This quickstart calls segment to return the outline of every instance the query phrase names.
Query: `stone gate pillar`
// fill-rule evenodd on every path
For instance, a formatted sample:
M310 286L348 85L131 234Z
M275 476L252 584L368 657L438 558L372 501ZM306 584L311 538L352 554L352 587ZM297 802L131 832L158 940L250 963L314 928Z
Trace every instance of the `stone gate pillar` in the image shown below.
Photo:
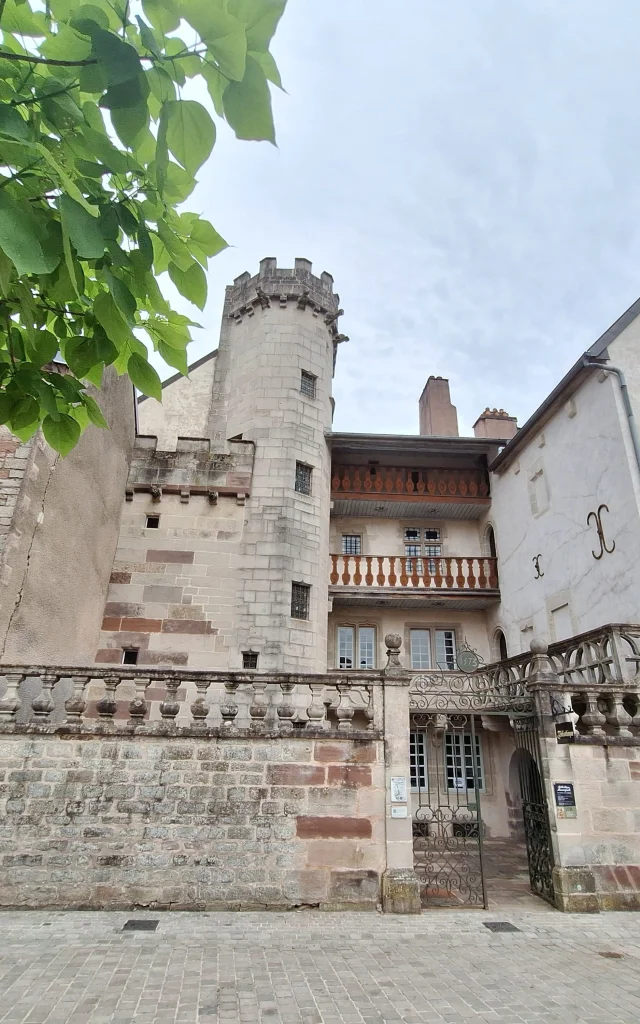
M413 851L410 791L409 742L409 695L410 675L403 669L399 656L402 639L398 634L388 634L385 638L388 659L384 674L383 698L384 702L384 732L386 807L386 867L382 880L382 903L384 912L392 913L416 914L421 912L419 881L413 869ZM404 795L391 790L395 779L404 779L404 785L406 802L392 800L392 796ZM397 815L404 808L405 816L393 816L394 808Z

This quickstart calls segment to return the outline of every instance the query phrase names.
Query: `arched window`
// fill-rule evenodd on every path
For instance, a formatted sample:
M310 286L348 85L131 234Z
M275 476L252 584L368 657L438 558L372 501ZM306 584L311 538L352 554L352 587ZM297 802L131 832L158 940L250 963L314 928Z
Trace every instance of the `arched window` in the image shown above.
M494 529L490 523L486 529L485 535L488 552L487 552L491 557L496 558L497 554Z
M509 655L508 654L506 639L502 629L497 629L494 634L494 654L495 660L503 661L507 659Z

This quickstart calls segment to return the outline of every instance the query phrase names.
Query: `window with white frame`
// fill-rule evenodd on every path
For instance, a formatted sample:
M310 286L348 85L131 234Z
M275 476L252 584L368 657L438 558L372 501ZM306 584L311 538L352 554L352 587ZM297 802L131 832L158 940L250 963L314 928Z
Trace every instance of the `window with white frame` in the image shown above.
M423 790L427 788L426 765L426 734L423 732L410 732L410 785L412 790Z
M435 630L436 662L437 667L442 670L453 671L456 667L456 653L455 630Z
M415 571L419 574L423 574L423 564L420 556L422 552L421 545L419 544L405 544L406 570L407 574L412 574L414 571L414 558L415 560Z
M425 629L410 629L410 656L412 669L421 670L429 669L431 666L430 635L430 631Z
M346 555L360 555L362 547L360 535L353 535L342 535L342 553Z
M404 529L405 557L409 559L417 559L416 570L419 575L424 573L424 562L420 560L423 555L428 558L427 569L429 574L436 575L436 564L435 557L440 556L442 552L441 539L441 532L439 528L432 527L428 528L411 527ZM413 562L407 561L407 573L413 573ZM443 573L442 565L439 572Z
M341 669L375 669L375 649L376 645L375 628L368 626L339 626L337 638L337 667Z
M447 786L449 790L474 790L476 786L480 790L484 790L484 775L481 744L479 735L473 736L469 733L446 733L445 738L445 758Z

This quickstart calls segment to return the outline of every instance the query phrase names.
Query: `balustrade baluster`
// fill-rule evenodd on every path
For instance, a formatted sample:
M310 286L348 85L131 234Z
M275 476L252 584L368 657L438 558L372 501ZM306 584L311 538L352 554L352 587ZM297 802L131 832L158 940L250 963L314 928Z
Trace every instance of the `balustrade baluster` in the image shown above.
M640 732L640 695L636 694L629 694L629 697L634 701L635 705L634 713L632 719L632 727Z
M384 586L386 577L384 573L383 566L384 556L376 556L378 563L378 571L376 579L378 586Z
M434 558L434 583L435 587L439 589L442 588L443 583L442 572L442 567L443 559L439 558Z
M334 475L331 481L331 487L332 491L337 492L341 489L341 481L338 468L334 469Z
M476 578L474 572L474 568L476 564L477 560L474 558L467 558L466 560L468 573L467 578L467 584L470 589L475 589L476 585Z
M42 688L39 694L33 700L31 705L33 713L36 718L47 718L55 708L55 703L53 699L52 692L54 686L59 679L59 675L46 673L42 677Z
M151 681L149 678L135 676L134 681L135 693L128 706L129 716L132 721L142 722L145 718L149 709L149 704L146 698L146 693Z
M430 558L425 558L422 563L423 567L423 575L422 577L425 588L430 589L432 585L432 576L430 572L430 567L433 560Z
M422 495L425 491L426 488L425 483L425 475L423 471L419 471L418 474L417 492Z
M355 554L354 558L355 566L353 581L356 586L360 585L362 581L362 576L360 570L360 566L361 556Z
M381 493L383 489L384 484L383 475L379 471L375 473L374 482L374 488L377 493Z
M452 588L454 584L454 579L452 573L452 558L446 556L443 560L445 564L445 568L446 572L445 576L445 580L447 588Z
M106 675L103 680L105 689L105 693L102 698L97 701L96 705L96 709L100 718L106 720L112 720L117 710L116 690L122 681L122 677L115 675Z
M356 468L355 470L352 488L355 492L361 492L361 485L360 468Z
M497 588L498 584L497 569L497 559L493 557L488 559L489 565L489 587L493 589Z
M343 555L343 566L342 581L343 585L349 585L351 578L349 568L350 556L346 555Z
M0 699L0 720L12 720L16 715L22 703L18 695L18 690L22 681L26 677L22 674L9 673L4 675L7 684L7 688L4 694Z
M251 720L251 728L255 731L264 731L264 724L268 709L268 705L265 691L268 684L267 680L255 676L252 680L253 696L249 709L249 713Z
M165 697L159 706L160 713L162 718L168 720L173 720L178 716L180 709L180 703L177 698L181 685L181 679L178 677L173 677L167 676L164 681L166 693Z
M406 587L408 583L407 566L406 567L407 559L405 556L400 556L400 574L399 581L401 586Z
M389 567L388 580L389 586L394 587L396 586L397 579L395 571L396 556L389 556L388 559L389 563Z
M418 561L423 561L416 558L411 561L412 572L411 573L411 582L413 587L417 587L420 583L420 579L418 573Z
M365 687L365 691L367 698L367 703L364 709L364 715L367 722L366 730L372 730L374 727L374 718L373 695L373 688L370 684Z
M483 557L478 559L479 569L478 581L478 585L480 589L486 589L487 585L486 565L487 559Z
M404 489L404 483L401 470L395 470L395 489L398 494L403 493Z
M368 468L365 472L365 475L363 483L363 487L366 492L369 493L372 491L373 484L371 472Z
M336 713L338 720L338 731L342 733L350 733L352 730L352 720L354 716L355 709L350 699L350 692L353 684L347 682L338 682L337 687L340 697L340 701Z
M205 721L210 711L210 704L206 702L207 692L211 684L211 680L199 678L194 678L194 682L196 690L196 699L191 703L190 708L191 714L194 720L202 725L206 724Z
M339 581L338 563L338 559L340 556L336 554L331 554L332 564L332 568L330 576L330 583L335 586Z
M291 698L295 688L295 682L281 682L280 687L282 691L282 701L277 708L277 714L280 724L280 731L283 733L290 733L293 729L293 719L295 712L295 708Z
M373 586L372 560L372 556L365 556L366 561L366 565L365 584L368 586Z
M66 719L67 723L80 721L87 709L87 702L85 698L85 692L91 676L72 676L72 682L73 690L71 695L65 701Z
M326 721L327 712L327 708L322 698L324 694L325 686L323 682L318 683L314 682L308 684L311 692L311 701L307 707L307 718L306 729L319 729L323 728Z
M586 730L587 734L599 737L605 737L605 733L604 726L606 722L606 717L599 708L597 695L592 693L585 693L584 697L586 704L586 710L580 719L580 723Z
M225 694L220 706L220 712L222 719L222 728L228 731L233 730L235 721L238 714L238 705L235 699L235 695L239 685L237 681L228 680L224 682Z
M394 488L394 479L393 474L391 469L385 469L384 472L385 479L384 484L385 489L389 494L393 492Z
M465 577L463 573L463 559L459 557L456 557L457 569L456 584L458 588L462 589L465 587L466 581Z
M607 724L615 730L620 737L627 738L633 737L630 727L632 723L633 719L626 709L623 704L624 693L617 692L609 695L610 705L609 711L606 717Z

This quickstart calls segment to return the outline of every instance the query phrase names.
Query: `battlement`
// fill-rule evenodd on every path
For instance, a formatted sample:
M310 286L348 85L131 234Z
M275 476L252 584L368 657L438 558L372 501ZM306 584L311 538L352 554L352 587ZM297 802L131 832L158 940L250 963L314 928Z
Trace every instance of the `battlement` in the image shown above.
M252 277L247 271L234 279L234 283L226 289L225 304L225 315L233 316L244 311L252 313L255 306L265 307L274 300L284 306L289 300L296 301L299 308L304 309L310 307L315 313L334 313L339 307L339 296L333 292L333 276L327 272L322 272L319 277L312 273L312 262L304 258L295 258L293 269L277 267L277 260L273 257L267 257L260 261L260 272Z

